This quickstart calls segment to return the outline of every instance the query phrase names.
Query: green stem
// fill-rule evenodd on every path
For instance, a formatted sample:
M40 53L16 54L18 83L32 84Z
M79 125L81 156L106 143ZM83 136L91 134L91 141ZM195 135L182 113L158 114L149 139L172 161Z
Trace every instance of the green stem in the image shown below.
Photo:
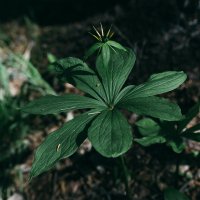
M128 182L129 184L129 175L128 170L126 166L125 161L123 156L120 156L120 160L123 172L125 188L126 190L127 200L131 200L131 195L129 186Z

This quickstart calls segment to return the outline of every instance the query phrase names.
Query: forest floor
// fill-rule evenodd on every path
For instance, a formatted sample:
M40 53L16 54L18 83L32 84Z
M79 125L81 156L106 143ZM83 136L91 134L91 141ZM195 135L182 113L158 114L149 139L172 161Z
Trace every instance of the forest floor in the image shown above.
M197 10L191 13L186 12L188 7L182 10L173 7L168 14L173 17L166 19L161 10L156 16L150 13L147 20L146 15L150 8L144 9L144 14L136 15L144 8L139 4L136 9L134 4L129 8L122 8L117 5L111 13L102 13L80 22L75 22L64 25L41 26L26 20L19 19L1 25L1 30L7 37L6 47L0 49L8 48L13 52L22 54L34 64L39 70L43 77L55 90L59 94L63 94L67 92L79 93L80 92L68 84L64 84L59 81L52 72L49 72L47 54L50 53L59 58L71 56L83 58L85 50L95 41L88 33L91 29L91 25L98 25L100 20L107 28L111 23L115 32L115 39L134 49L137 56L137 61L127 83L135 84L143 82L153 73L161 72L167 70L183 70L188 76L187 81L179 88L165 95L172 100L177 102L185 113L199 100L200 94L200 27ZM97 154L91 146L90 141L85 141L76 154L58 163L54 169L28 182L28 175L33 159L33 153L35 149L41 142L48 133L57 128L65 121L73 117L78 113L71 112L67 114L59 116L55 119L50 117L37 117L31 118L30 127L31 134L25 137L29 142L29 154L24 158L23 162L18 164L17 169L22 170L22 178L16 177L12 190L13 193L20 193L24 199L35 200L59 199L74 200L109 200L113 199L118 200L125 200L125 191L122 179L121 169L117 159L110 159L104 158ZM162 191L169 186L174 186L189 196L191 200L196 200L200 199L200 157L199 153L200 149L200 144L191 141L187 141L187 147L183 153L176 155L167 146L155 145L146 149L135 143L131 149L126 155L126 161L130 175L130 186L132 195L134 200L163 200ZM139 117L134 114L126 113L130 123L135 131L134 123ZM178 178L176 174L176 163L177 159L180 161ZM190 123L195 124L200 122L200 117L197 117Z

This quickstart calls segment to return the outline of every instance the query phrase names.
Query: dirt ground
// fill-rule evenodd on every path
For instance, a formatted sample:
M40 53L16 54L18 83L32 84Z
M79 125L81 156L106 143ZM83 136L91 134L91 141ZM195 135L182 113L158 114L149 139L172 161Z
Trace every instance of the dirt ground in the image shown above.
M200 99L200 4L189 1L169 1L165 2L156 0L152 3L143 0L139 1L132 1L123 5L117 4L110 10L96 14L83 20L71 22L60 25L39 25L33 22L28 23L22 18L6 22L0 25L1 30L8 36L7 49L30 56L30 61L39 69L44 79L50 83L57 93L62 94L68 92L80 92L66 84L61 83L48 68L47 53L52 53L58 58L72 56L83 58L84 52L95 41L88 33L94 23L97 27L100 21L106 28L112 24L115 32L114 39L129 47L133 48L137 56L137 61L127 83L131 84L140 83L146 80L151 74L168 70L183 70L188 76L187 80L179 89L164 95L178 103L184 113ZM58 163L54 169L28 182L28 174L32 162L34 150L49 132L57 127L68 117L77 113L71 113L57 117L57 119L45 117L40 118L36 117L32 118L32 134L27 136L30 152L17 167L22 171L23 177L20 181L16 179L12 192L21 194L23 199L34 200L101 200L125 200L125 190L121 179L122 175L117 159L110 159L104 158L97 154L88 141L84 143L76 154ZM175 186L194 200L200 199L200 155L193 152L200 152L200 144L188 140L186 150L180 154L176 155L167 146L155 145L145 149L135 143L129 152L125 156L130 175L130 186L132 194L134 200L163 200L162 191L169 186ZM126 113L133 128L133 134L135 134L134 122L138 119L137 115ZM178 181L176 177L176 162L178 158L180 162ZM200 118L197 117L192 123L198 123Z

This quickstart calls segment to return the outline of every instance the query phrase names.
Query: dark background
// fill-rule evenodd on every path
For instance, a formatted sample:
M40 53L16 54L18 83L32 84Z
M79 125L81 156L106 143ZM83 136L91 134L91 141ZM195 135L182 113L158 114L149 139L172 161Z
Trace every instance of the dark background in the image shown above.
M159 20L165 20L162 22L169 22L173 20L177 21L177 12L183 12L188 15L194 14L194 12L198 9L199 5L199 1L197 0L188 1L180 0L170 0L166 1L156 0L151 1L139 0L102 0L100 1L88 0L27 0L1 0L0 7L0 18L2 22L20 17L25 15L31 18L37 22L44 25L53 24L60 24L77 20L83 20L87 18L106 11L111 12L113 11L116 5L118 5L126 9L127 13L131 12L135 17L139 17L143 13L147 21L153 16L159 16Z
M1 1L0 12L1 12L0 16L3 21L17 18L25 15L30 17L39 23L44 25L51 24L58 24L75 21L76 20L83 20L86 18L102 12L107 11L113 8L117 3L124 4L128 4L121 0L111 0L107 1L103 0L102 1L86 0L75 0L77 1L71 0L14 0L16 1L8 0Z

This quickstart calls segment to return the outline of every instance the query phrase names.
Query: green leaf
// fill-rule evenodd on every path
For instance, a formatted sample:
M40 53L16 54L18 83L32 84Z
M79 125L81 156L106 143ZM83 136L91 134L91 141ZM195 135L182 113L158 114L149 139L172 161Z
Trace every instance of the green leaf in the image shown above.
M108 66L109 64L110 57L112 56L111 52L112 50L109 46L109 44L108 46L105 42L102 46L101 52L102 58L103 66Z
M126 109L131 111L140 115L146 115L161 119L168 121L177 121L182 119L183 117L181 113L181 111L178 105L169 101L169 100L158 97L147 97L145 98L139 98L127 99L123 99L118 103L118 107Z
M0 62L0 93L1 95L1 91L2 89L5 93L5 96L8 96L6 97L10 96L9 80L9 75L7 70L5 66ZM0 96L0 101L2 98L2 100L4 99L3 96Z
M128 151L131 146L132 142L132 135L131 128L127 121L121 113L117 110L106 110L101 113L92 123L89 129L88 133L88 137L95 149L101 154L106 157L117 157Z
M145 83L137 86L133 86L131 91L129 88L129 91L125 94L124 98L131 98L148 97L163 93L168 92L176 88L182 84L186 79L187 78L186 74L181 71L180 72L172 71L167 71L169 72L165 72L152 75L149 80Z
M149 118L146 118L142 119L136 122L136 125L138 129L142 136L156 135L160 132L161 128L158 123L153 120Z
M57 59L56 56L51 53L47 53L47 58L50 64L51 64L55 62L56 62Z
M125 48L120 44L112 40L110 40L106 42L108 45L116 48L124 51L127 51L126 48Z
M87 58L89 57L93 54L99 49L100 50L103 44L104 43L96 43L90 47L88 51L86 51L85 55L85 59L89 59Z
M91 114L90 113L92 112L87 112L87 113L80 115L72 120L66 123L59 129L49 134L42 144L40 145L36 151L33 165L30 174L30 178L37 176L53 167L58 160L71 156L77 149L80 145L86 138L86 128L87 124L98 114L94 114L95 112Z
M200 111L200 102L199 102L193 106L188 112L183 120L179 122L178 129L180 131L182 131L191 120L196 116L197 116L197 115Z
M181 137L175 137L167 141L167 145L171 147L173 151L177 153L181 153L185 148L185 145Z
M128 86L122 89L114 100L114 105L116 105L120 100L125 99L126 95L135 87L137 86L131 85Z
M65 80L79 89L89 94L93 97L99 100L106 99L105 92L103 87L100 81L95 73L92 69L88 67L86 63L79 59L71 57L61 59L56 62L56 68L59 72L62 77L64 77Z
M185 195L177 190L173 188L167 188L164 192L164 200L189 200L189 198Z
M136 59L135 55L132 50L128 49L127 50L127 51L116 49L115 51L111 49L110 51L110 55L108 55L107 50L106 50L99 55L97 59L96 66L98 72L102 80L105 90L108 95L108 99L110 103L113 103L116 97L129 75L134 65ZM105 63L109 62L108 63L108 64ZM109 61L108 59L109 56Z
M63 112L66 112L70 110L84 109L89 108L105 108L105 105L102 103L94 99L78 95L74 94L65 94L67 95L59 96L50 95L44 96L42 97L29 103L29 104L22 108L22 111L27 113L36 114L40 114L44 115L49 114L55 114Z
M152 135L140 138L134 139L134 141L135 141L141 145L146 147L152 145L152 144L161 143L165 143L166 141L165 137L160 135L159 135L155 134L157 135Z

